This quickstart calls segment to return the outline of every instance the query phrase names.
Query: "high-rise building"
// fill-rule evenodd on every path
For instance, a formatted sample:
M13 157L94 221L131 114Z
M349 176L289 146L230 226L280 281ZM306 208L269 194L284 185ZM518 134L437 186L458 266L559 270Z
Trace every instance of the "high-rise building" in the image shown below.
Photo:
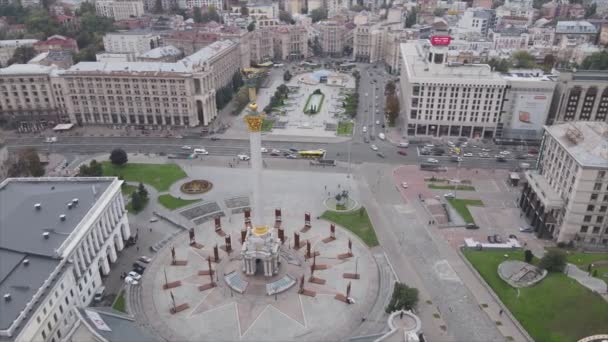
M548 121L549 124L570 121L601 121L608 122L608 72L604 71L592 70L594 71L561 71L556 82L556 88L552 103L551 114Z
M0 202L2 206L0 213L0 257L2 264L0 275L0 291L3 295L0 318L0 339L15 341L60 341L65 338L77 319L73 312L74 308L86 307L91 303L95 294L102 286L101 276L109 274L111 265L117 261L117 253L122 250L131 233L121 189L122 182L114 177L78 178L9 178L0 183Z
M537 236L547 238L560 242L596 247L608 245L608 124L604 122L588 122L574 121L545 127L545 132L537 165L537 169L525 172L525 181L519 202L522 213L529 219Z

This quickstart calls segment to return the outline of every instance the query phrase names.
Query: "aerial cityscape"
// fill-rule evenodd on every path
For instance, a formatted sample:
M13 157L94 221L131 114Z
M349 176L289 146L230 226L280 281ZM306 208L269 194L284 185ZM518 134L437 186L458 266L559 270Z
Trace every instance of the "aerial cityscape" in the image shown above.
M439 342L533 341L542 342L608 342L608 0L0 0L0 325L0 342L262 341Z

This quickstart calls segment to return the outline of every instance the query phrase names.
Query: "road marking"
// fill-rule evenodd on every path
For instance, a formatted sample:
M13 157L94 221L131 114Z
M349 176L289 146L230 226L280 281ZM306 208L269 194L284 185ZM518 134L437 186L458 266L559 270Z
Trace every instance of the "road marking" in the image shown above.
M435 263L434 268L435 272L439 277L439 278L443 280L454 281L459 283L463 283L459 277L451 266L448 261L444 259L439 261Z
M386 253L387 252L383 252L385 258L391 270L391 271L397 282L400 282L400 280L395 270Z

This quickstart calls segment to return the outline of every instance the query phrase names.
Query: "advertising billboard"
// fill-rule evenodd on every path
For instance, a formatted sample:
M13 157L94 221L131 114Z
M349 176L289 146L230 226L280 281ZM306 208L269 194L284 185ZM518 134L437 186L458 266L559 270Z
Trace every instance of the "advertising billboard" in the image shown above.
M430 40L432 45L435 46L446 46L450 44L451 42L451 37L449 36L431 36Z
M550 96L545 95L523 94L518 94L516 97L516 102L514 105L513 115L511 123L511 129L534 130L536 131L541 130L546 120L546 116L549 108L551 99Z

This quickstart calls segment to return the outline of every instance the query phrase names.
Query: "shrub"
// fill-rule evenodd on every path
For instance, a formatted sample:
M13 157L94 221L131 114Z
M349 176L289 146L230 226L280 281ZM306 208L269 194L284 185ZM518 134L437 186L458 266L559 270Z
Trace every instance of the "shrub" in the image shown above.
M322 94L321 90L320 89L316 89L313 93L314 94L318 94L318 95Z
M525 262L530 263L532 262L534 256L531 250L525 250L524 254Z
M124 165L128 160L126 152L123 149L117 148L111 151L110 160L112 164L119 165Z
M401 310L410 310L416 307L418 300L418 291L416 288L412 288L403 283L395 282L393 293L390 301L385 311L388 313Z
M558 242L557 245L558 248L564 248L566 247L566 243L564 242Z
M557 250L549 250L540 260L539 267L546 270L550 272L563 272L566 265L566 254L561 251Z

